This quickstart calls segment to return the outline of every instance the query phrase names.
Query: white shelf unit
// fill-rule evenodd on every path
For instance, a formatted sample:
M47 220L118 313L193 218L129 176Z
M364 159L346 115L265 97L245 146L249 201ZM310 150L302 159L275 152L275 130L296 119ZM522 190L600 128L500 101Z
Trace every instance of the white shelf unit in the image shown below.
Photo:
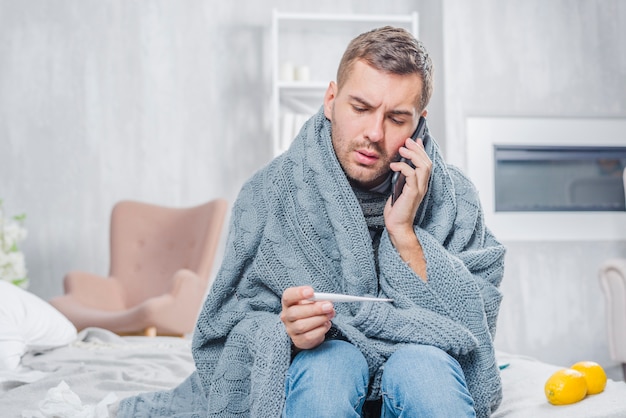
M272 43L272 118L273 154L277 155L285 151L304 121L317 112L323 102L323 98L330 81L335 79L335 72L341 57L350 40L368 30L387 25L402 27L410 31L414 36L418 37L418 13L392 15L376 14L332 14L290 13L273 10L271 39ZM281 70L289 61L295 67L306 67L310 76L305 80L286 80L281 77Z

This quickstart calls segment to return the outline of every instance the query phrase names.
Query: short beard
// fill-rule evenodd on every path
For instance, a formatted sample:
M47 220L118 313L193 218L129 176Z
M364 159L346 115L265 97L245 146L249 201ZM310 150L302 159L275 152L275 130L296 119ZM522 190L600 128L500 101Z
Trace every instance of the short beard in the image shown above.
M381 168L381 171L376 173L375 177L368 177L367 179L352 177L343 165L342 161L337 154L337 151L335 147L335 142L339 143L343 143L343 140L338 133L335 125L331 124L331 131L333 146L334 151L335 149L335 154L344 174L351 185L364 190L370 189L385 181L391 170L388 166L385 168ZM365 142L361 145L357 146L357 148L367 148L375 150L381 157L385 157L384 151L380 149L379 144L374 142L363 141ZM399 153L397 157L399 160Z

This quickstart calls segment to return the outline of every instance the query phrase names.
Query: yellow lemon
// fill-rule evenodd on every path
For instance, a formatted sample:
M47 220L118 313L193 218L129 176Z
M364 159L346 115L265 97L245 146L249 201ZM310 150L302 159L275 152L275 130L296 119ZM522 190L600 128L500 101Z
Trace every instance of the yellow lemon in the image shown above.
M544 388L546 397L549 402L554 405L565 405L574 403L583 399L587 393L587 385L584 375L579 371L572 369L562 369L555 372L547 381Z
M587 385L587 393L590 395L601 393L605 388L607 381L607 377L605 371L598 363L591 361L582 361L571 366L571 368L580 372L584 375Z

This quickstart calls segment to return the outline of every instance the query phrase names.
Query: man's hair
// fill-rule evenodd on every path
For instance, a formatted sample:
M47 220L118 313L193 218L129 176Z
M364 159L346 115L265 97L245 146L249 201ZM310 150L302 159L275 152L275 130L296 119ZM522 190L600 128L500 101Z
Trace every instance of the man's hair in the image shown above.
M419 105L421 112L425 109L430 100L433 89L433 65L430 57L423 43L415 38L410 32L402 28L386 26L363 33L352 40L348 46L340 62L337 73L337 85L340 90L349 77L354 63L359 60L364 60L367 64L380 71L399 75L418 74L423 82L421 99Z

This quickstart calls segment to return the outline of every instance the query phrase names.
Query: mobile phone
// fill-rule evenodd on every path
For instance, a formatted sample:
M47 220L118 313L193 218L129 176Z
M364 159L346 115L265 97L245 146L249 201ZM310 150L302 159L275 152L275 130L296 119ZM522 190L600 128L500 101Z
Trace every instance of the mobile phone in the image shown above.
M393 174L391 182L392 184L392 199L391 204L393 205L401 193L403 189L404 185L406 181L406 177L399 171ZM426 127L426 120L424 116L420 116L417 127L411 138L414 142L418 138L424 138L424 135ZM401 157L400 162L407 162L413 169L414 167L411 161Z

